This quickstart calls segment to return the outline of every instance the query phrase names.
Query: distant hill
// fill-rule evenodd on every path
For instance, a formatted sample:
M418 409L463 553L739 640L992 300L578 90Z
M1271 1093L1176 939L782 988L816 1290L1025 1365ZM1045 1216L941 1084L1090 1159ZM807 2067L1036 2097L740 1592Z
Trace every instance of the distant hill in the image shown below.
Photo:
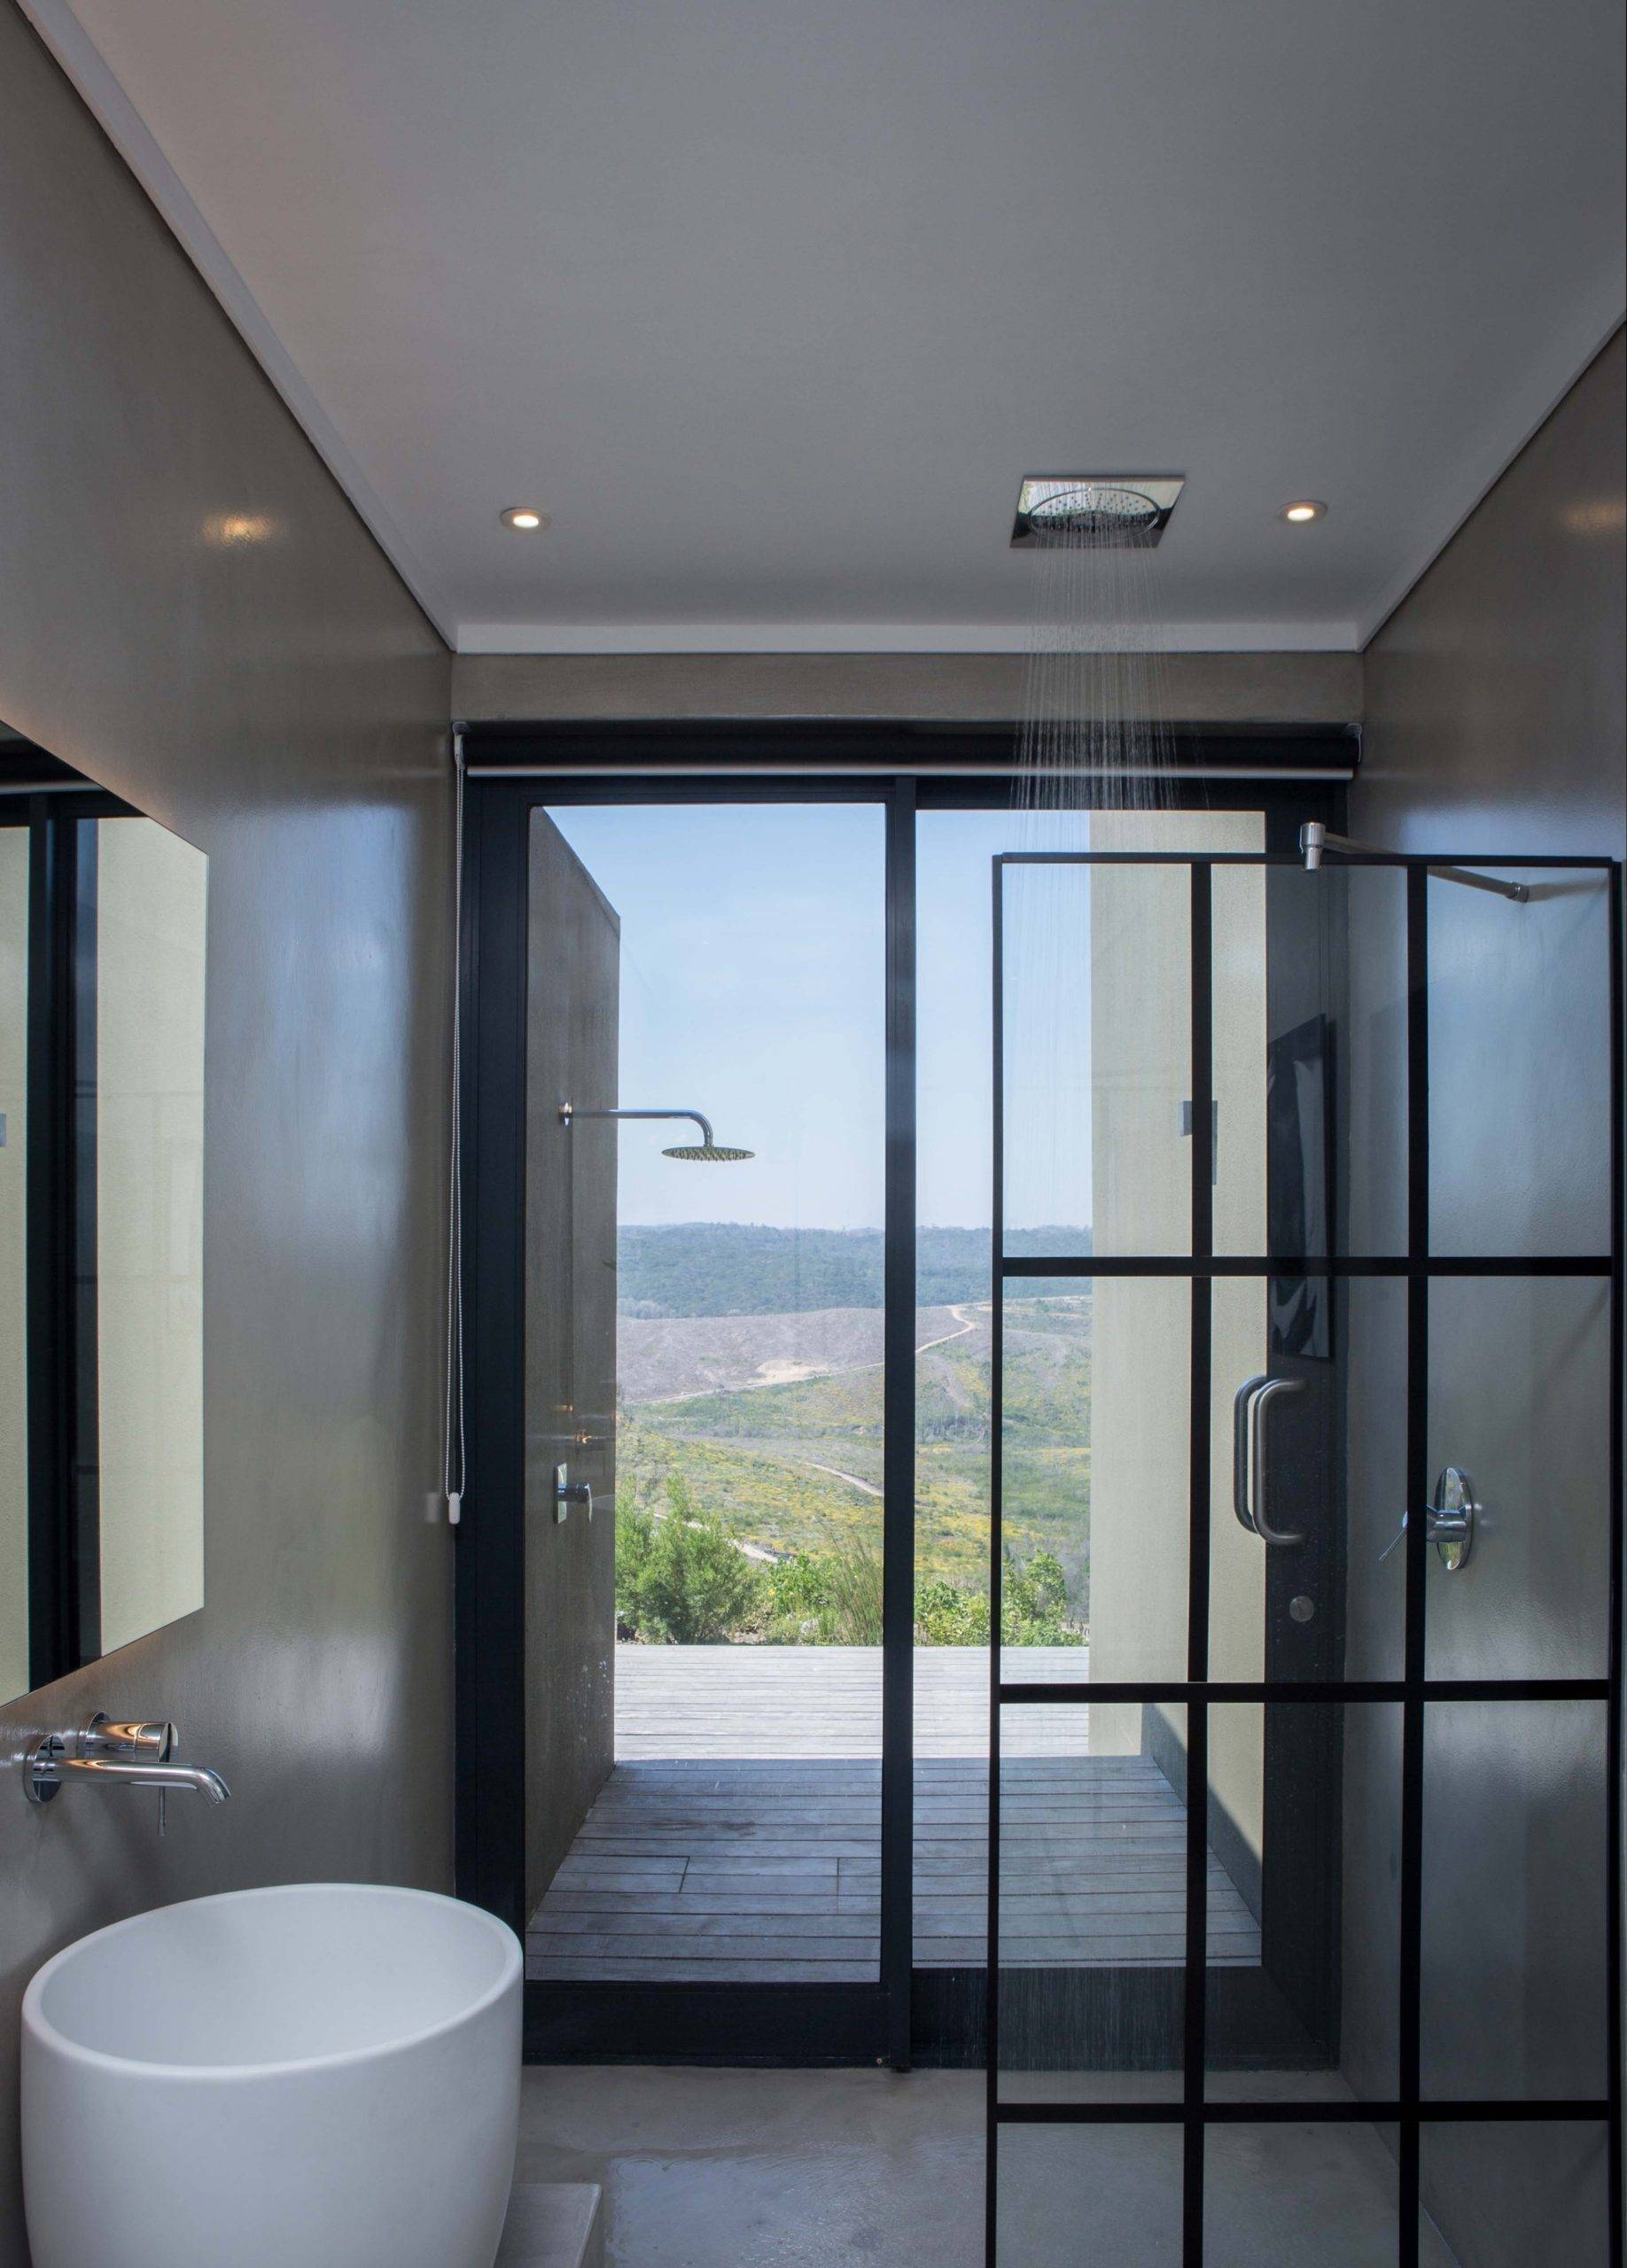
M698 1223L657 1226L622 1225L619 1237L619 1301L624 1313L651 1317L785 1314L837 1309L880 1308L883 1304L884 1242L880 1230L796 1230L734 1223ZM918 1301L924 1308L987 1297L990 1286L989 1231L978 1229L928 1226L918 1232ZM1057 1226L1010 1233L1007 1248L1017 1255L1087 1255L1092 1248L1089 1229Z

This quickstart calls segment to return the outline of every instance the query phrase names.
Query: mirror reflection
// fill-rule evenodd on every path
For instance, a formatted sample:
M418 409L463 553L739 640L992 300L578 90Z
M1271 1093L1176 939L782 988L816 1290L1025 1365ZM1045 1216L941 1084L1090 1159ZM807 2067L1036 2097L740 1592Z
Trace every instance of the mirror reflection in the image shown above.
M202 1187L207 860L199 850L15 734L0 730L0 1694L15 1697L203 1604Z

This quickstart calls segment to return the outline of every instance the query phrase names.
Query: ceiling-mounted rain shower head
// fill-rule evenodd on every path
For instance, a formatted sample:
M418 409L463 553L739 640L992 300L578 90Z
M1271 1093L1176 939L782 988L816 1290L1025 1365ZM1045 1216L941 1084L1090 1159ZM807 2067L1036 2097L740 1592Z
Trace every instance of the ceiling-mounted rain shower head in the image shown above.
M1052 545L1098 543L1104 547L1153 548L1158 543L1184 485L1184 476L1064 474L1025 477L1021 485L1011 541L1013 548L1042 548Z

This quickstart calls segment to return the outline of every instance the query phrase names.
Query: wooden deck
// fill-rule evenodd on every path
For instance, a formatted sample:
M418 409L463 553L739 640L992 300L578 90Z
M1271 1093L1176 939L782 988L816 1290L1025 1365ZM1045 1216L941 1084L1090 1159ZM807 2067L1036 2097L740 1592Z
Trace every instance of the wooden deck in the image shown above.
M619 1760L527 1931L527 1975L540 1980L861 1982L876 1976L879 1938L879 1656L866 1649L619 1649ZM1148 1759L1088 1756L1086 1706L1011 1711L1002 1762L1003 1955L1010 1966L1178 1965L1185 1950L1184 1806ZM916 1653L915 1956L918 1966L978 1966L986 1959L987 1655L947 1649ZM1258 1926L1212 1853L1209 1862L1209 1960L1220 1966L1258 1963ZM1086 1674L1082 1648L1021 1657L1022 1675Z

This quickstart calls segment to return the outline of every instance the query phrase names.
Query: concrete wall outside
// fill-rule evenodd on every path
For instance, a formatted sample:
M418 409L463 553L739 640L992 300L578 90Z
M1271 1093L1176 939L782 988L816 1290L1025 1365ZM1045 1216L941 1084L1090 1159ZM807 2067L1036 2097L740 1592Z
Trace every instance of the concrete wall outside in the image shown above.
M1092 1357L1091 1626L1093 1681L1181 1678L1187 1674L1188 1291L1179 1281L1102 1277L1094 1282ZM1180 1253L1190 1249L1190 1143L1179 1134L1179 1107L1189 1091L1191 947L1187 868L1144 866L1091 871L1090 895L1094 1232L1099 1253ZM1220 1250L1263 1249L1265 1206L1265 893L1259 871L1218 872L1213 902L1214 1077L1218 1124L1215 1236ZM1238 1383L1266 1368L1264 1286L1224 1284L1214 1305L1212 1500L1226 1515L1212 1521L1211 1638L1226 1676L1258 1679L1264 1673L1264 1549L1230 1517L1230 1397ZM1093 814L1090 843L1096 850L1263 850L1265 831L1258 813L1125 812ZM1257 1713L1234 1707L1211 1718L1211 1793L1257 1862L1262 1845L1263 1727ZM1148 1734L1139 1705L1097 1704L1090 1712L1093 1753L1140 1753ZM1173 1711L1153 1711L1181 1749L1185 1735Z

